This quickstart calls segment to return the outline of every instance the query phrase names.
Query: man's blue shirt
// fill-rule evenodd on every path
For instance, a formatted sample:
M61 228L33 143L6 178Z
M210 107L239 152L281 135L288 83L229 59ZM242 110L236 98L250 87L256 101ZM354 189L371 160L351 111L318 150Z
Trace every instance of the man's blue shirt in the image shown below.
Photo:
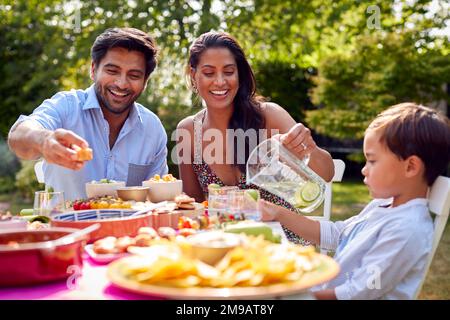
M64 191L66 200L86 198L85 183L94 180L99 180L104 178L127 182L127 185L141 185L142 181L148 179L155 174L167 174L167 136L160 120L155 114L138 103L134 103L112 149L109 145L109 123L105 120L92 84L87 90L75 90L59 92L51 98L46 100L29 116L21 115L13 126L11 130L19 123L25 120L35 120L45 129L54 130L61 128L72 131L86 140L93 151L93 160L87 161L81 170L75 171L56 165L44 163L43 167L46 184L53 187L57 191Z

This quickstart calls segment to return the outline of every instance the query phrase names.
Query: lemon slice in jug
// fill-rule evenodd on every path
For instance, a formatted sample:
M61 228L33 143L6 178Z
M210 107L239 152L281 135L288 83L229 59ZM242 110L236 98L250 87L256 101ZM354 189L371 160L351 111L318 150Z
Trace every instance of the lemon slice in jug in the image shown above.
M314 201L320 196L320 187L317 183L309 181L304 184L304 185L297 189L296 193L295 194L295 206L298 207L305 207L307 206Z
M259 200L260 196L258 191L254 189L249 189L245 190L245 196L251 201L255 201L255 202Z

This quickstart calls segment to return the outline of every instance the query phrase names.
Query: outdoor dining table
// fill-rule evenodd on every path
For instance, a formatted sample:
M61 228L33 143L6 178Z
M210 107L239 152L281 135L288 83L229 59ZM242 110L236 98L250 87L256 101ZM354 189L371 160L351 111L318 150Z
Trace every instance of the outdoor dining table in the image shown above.
M0 300L132 300L155 299L163 299L159 296L143 295L126 291L113 285L107 278L107 264L99 264L94 261L85 253L83 255L83 266L81 270L75 269L69 270L70 276L66 279L59 281L50 283L28 286L0 288ZM279 223L268 223L274 231L282 235L282 241L287 241L284 233ZM313 299L311 293L307 292L286 298L287 299Z

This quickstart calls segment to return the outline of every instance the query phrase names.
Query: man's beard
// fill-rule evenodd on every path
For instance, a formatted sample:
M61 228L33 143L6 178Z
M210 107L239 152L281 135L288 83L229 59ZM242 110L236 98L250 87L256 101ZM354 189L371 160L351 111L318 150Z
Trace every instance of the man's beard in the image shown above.
M103 94L102 92L102 88L97 82L94 86L95 92L100 105L106 109L110 112L114 114L119 115L128 111L133 105L136 99L131 99L133 100L129 103L131 104L126 105L119 109L116 109L112 108L105 97L107 93L107 89L105 88Z

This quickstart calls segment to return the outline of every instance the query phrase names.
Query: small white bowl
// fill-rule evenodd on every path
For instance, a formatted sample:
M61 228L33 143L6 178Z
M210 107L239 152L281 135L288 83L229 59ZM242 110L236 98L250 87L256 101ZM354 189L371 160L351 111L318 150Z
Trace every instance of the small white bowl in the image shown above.
M110 196L117 197L117 193L116 189L120 187L125 187L125 182L123 181L118 181L107 183L102 183L97 181L95 182L90 182L86 183L85 187L86 189L86 194L88 198L107 196Z
M210 265L214 265L218 262L231 250L242 244L243 241L241 236L236 234L226 233L222 231L209 231L189 236L186 240L190 245L190 249L189 253L192 258L200 260Z
M149 187L149 200L155 203L165 201L173 201L175 197L181 194L183 188L182 184L182 180L171 181L167 182L161 181L152 181L148 180L142 182L142 186Z

